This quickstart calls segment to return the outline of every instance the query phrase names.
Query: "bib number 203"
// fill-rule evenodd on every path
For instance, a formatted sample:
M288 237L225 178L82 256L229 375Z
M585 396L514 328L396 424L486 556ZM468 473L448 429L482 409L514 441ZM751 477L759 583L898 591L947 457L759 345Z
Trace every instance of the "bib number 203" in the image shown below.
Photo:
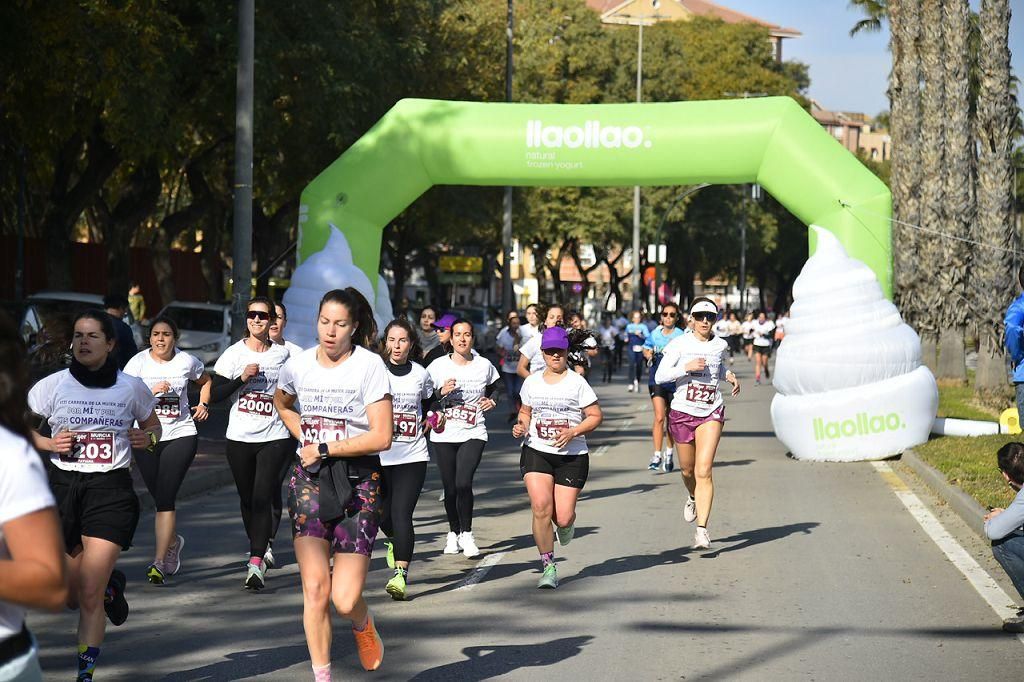
M62 459L83 464L112 465L114 457L114 434L110 432L75 432L74 441L70 455L62 456Z

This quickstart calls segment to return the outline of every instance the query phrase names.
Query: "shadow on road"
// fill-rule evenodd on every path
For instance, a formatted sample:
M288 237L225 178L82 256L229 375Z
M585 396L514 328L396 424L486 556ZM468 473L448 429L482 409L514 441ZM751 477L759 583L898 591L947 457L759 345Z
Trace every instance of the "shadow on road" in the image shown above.
M803 522L794 524L743 531L732 536L715 540L716 543L725 543L736 542L736 544L718 549L701 556L712 558L722 553L737 551L768 542L776 541L797 533L810 534L811 530L821 524L817 522Z
M479 647L466 647L462 652L468 660L447 664L422 672L410 679L419 681L436 680L484 680L508 674L521 668L551 666L581 653L583 647L592 640L593 636L576 636L530 645L510 645Z
M227 654L228 660L222 661L198 668L172 673L161 678L162 682L213 680L224 681L248 679L257 675L261 675L285 669L308 660L309 656L306 646L302 645L282 646Z

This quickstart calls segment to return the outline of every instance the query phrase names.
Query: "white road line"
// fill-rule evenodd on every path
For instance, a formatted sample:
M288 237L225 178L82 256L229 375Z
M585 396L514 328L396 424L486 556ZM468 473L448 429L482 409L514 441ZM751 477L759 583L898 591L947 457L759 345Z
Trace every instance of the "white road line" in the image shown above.
M499 552L494 554L490 554L484 557L478 564L475 570L461 582L454 590L469 590L482 581L488 572L501 561L505 554L504 552Z
M873 466L885 479L896 495L923 529L1001 619L1006 619L1016 614L1016 609L1012 607L1013 600L954 538L946 530L931 512L911 490L898 477L887 462L872 462ZM1024 644L1024 634L1018 634L1017 638Z
M594 457L602 457L607 453L610 448L609 444L604 444L600 446L592 453Z

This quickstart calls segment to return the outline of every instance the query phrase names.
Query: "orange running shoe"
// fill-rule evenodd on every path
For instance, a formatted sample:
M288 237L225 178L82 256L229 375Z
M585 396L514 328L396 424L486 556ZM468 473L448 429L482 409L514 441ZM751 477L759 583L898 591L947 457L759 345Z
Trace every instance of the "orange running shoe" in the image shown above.
M384 645L376 629L372 615L368 613L367 618L367 625L363 631L358 631L353 628L353 633L361 663L365 670L370 671L378 669L382 662L384 654Z

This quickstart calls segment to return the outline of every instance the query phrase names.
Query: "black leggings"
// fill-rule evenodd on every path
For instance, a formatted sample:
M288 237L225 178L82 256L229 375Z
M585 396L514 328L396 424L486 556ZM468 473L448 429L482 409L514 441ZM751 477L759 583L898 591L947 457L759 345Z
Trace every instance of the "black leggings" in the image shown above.
M476 470L479 466L486 441L478 439L471 439L462 443L451 443L437 442L433 443L437 464L441 477L445 496L444 503L446 513L451 531L457 533L472 531L472 521L474 501L472 483Z
M280 525L284 507L283 501L284 497L283 490L285 481L290 475L294 466L295 462L294 458L290 457L283 460L280 472L280 480L276 487L277 492L272 503L272 531L270 537L270 545L276 537ZM291 452L294 453L297 446L295 439L291 439L292 443L290 447Z
M267 549L273 528L272 510L274 502L280 491L280 472L284 461L290 459L294 452L294 441L291 437L262 443L248 443L226 440L226 455L240 499L240 506L243 523L250 542L250 556L263 557Z
M381 529L392 541L395 561L411 562L415 538L413 523L413 514L425 481L427 461L388 466L384 465L381 469L386 496L382 512Z
M191 435L157 443L152 452L144 449L134 449L134 457L140 473L150 494L154 499L157 512L174 511L176 497L188 470L197 453L198 436Z

